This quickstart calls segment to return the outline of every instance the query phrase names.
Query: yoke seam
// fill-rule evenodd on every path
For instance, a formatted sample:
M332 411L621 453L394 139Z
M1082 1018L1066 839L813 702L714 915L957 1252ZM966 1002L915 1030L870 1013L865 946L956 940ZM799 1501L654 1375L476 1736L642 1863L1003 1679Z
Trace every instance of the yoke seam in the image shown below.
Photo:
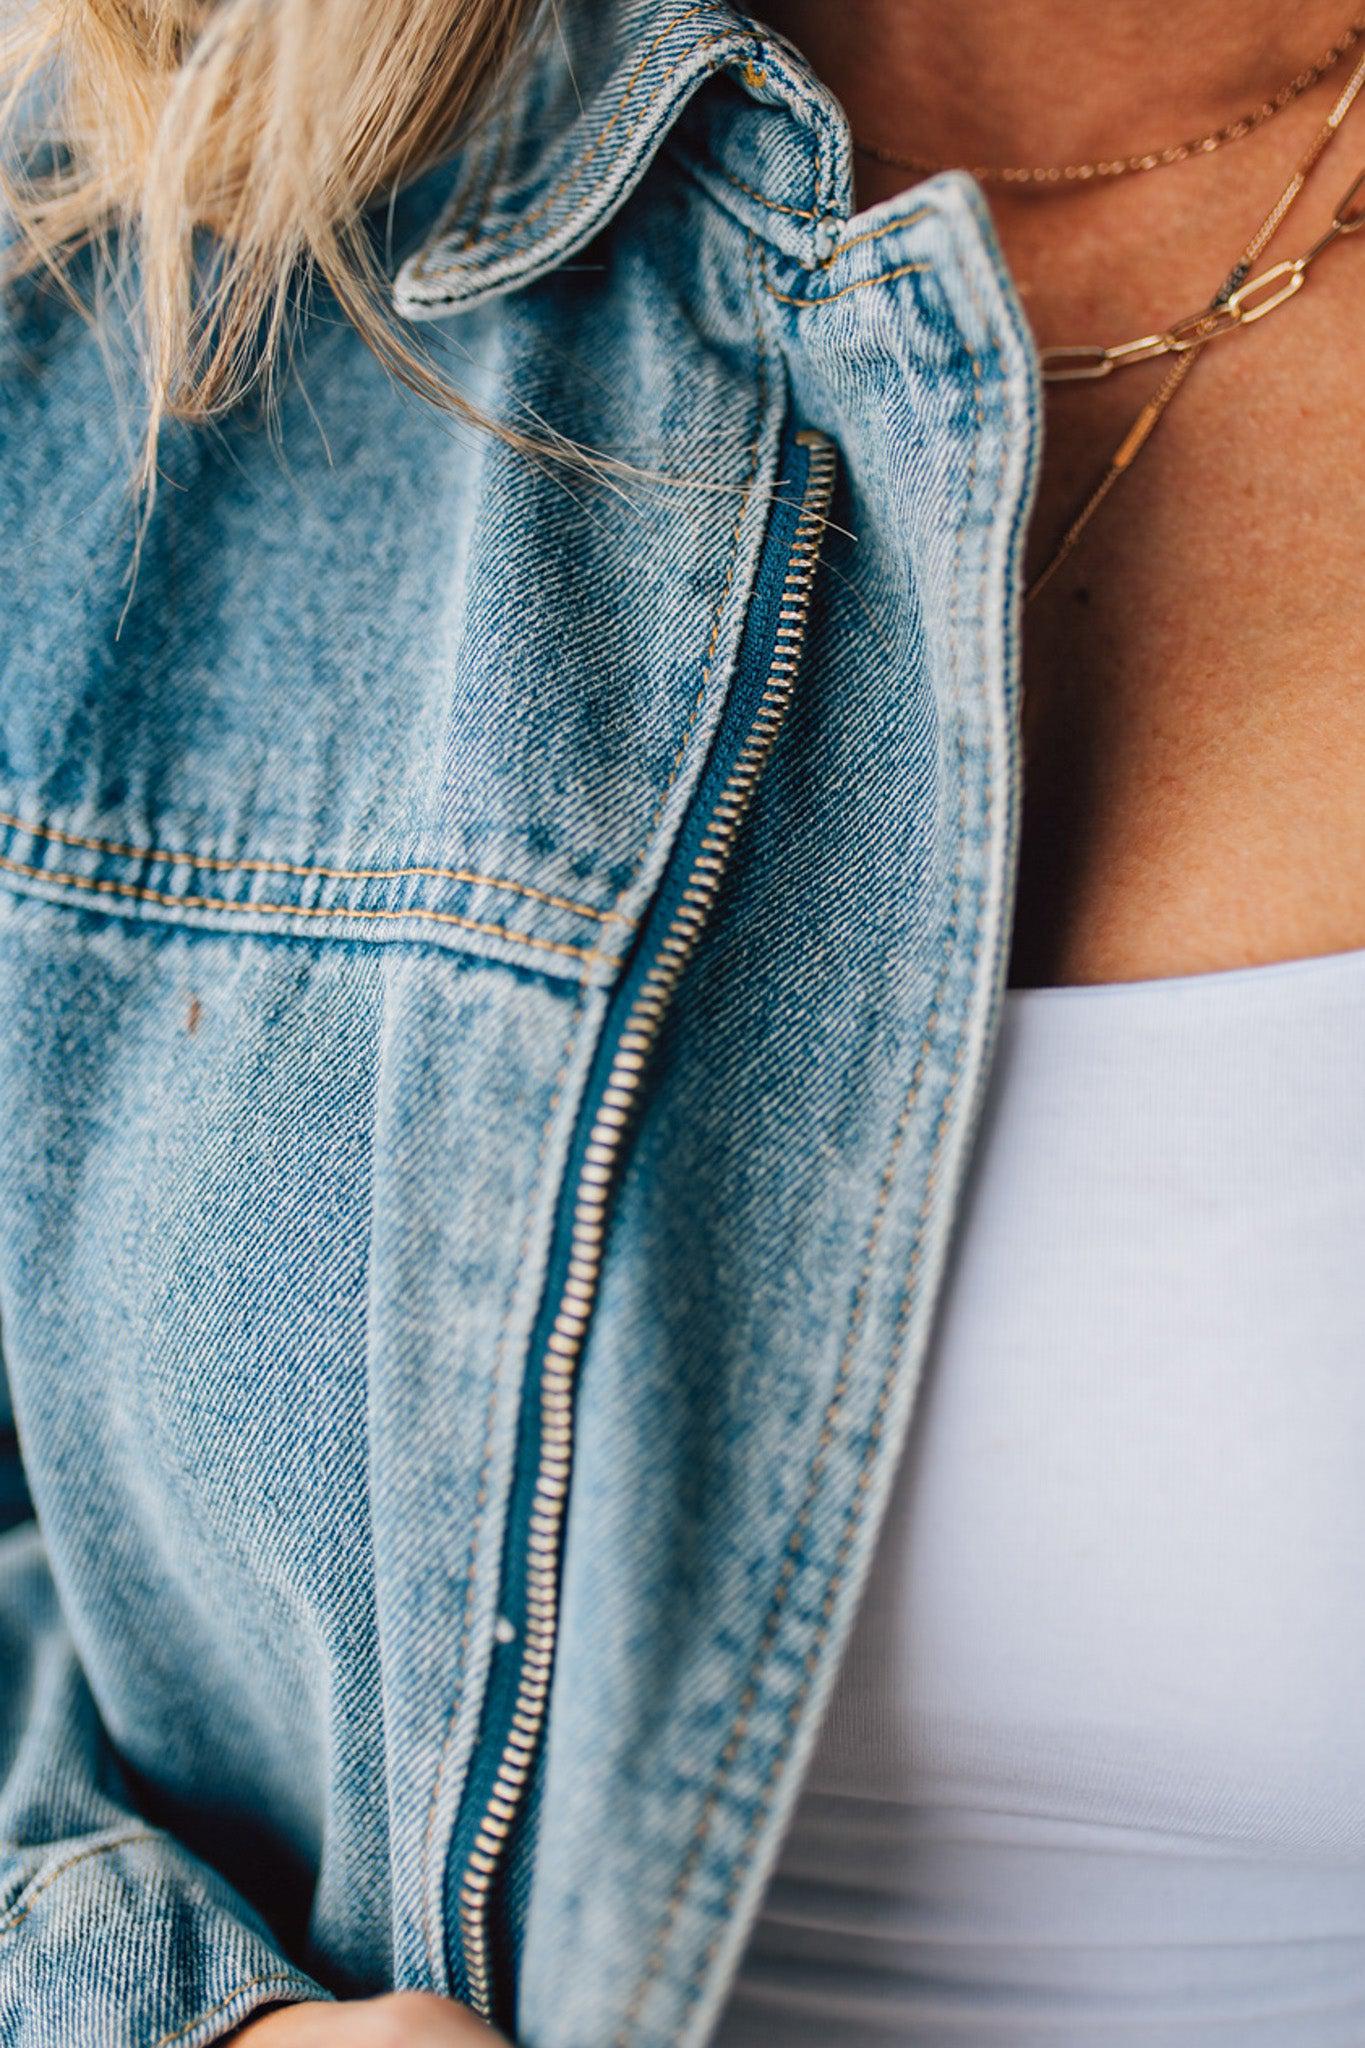
M170 893L143 886L45 868L0 856L0 870L30 879L99 894L155 903L164 907L254 916L278 916L303 919L351 919L392 922L415 920L438 923L589 964L610 959L598 948L547 939L498 924L437 910L282 904Z
M410 864L387 868L345 867L250 857L227 857L124 843L52 827L0 810L0 825L59 844L157 864L180 865L221 873L263 873L336 880L399 880L412 877L445 880L506 891L599 922L635 923L615 909L601 909L530 884L473 870L430 864Z

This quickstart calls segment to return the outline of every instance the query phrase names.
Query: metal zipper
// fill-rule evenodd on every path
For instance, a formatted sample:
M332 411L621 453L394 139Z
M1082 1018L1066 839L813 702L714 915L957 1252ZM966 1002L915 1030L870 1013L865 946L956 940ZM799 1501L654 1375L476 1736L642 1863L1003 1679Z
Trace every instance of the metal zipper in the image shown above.
M578 1149L565 1257L542 1310L534 1484L524 1510L524 1541L517 1570L519 1629L503 1619L502 1654L520 1645L504 1733L490 1781L483 1772L482 1802L459 1880L458 1919L466 1998L483 2019L495 2019L498 2002L492 1926L495 1896L533 1773L547 1713L557 1636L561 1545L572 1469L575 1379L599 1286L610 1203L649 1062L672 998L716 901L733 848L793 696L836 471L834 446L823 434L801 430L787 443L795 464L803 465L794 514L773 519L782 562L776 585L769 571L763 652L756 699L736 707L743 720L737 743L728 713L703 777L701 818L683 831L658 895L662 924L651 915L641 936L641 953L623 975L624 1020L615 1034L608 1027L596 1091L589 1082L586 1137ZM519 1541L513 1500L509 1544ZM763 566L753 609L763 608ZM487 1710L479 1747L491 1741Z

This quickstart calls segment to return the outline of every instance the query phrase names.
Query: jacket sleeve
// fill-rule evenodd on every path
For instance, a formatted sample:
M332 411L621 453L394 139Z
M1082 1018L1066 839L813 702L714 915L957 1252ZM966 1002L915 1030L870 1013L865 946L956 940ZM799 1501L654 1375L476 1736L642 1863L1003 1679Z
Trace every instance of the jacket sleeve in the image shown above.
M189 2048L220 2040L260 2008L325 1996L320 1985L289 1963L255 1912L218 1874L138 1815L109 1743L63 1618L27 1495L7 1391L0 1371L0 1958L0 2041L8 2048Z

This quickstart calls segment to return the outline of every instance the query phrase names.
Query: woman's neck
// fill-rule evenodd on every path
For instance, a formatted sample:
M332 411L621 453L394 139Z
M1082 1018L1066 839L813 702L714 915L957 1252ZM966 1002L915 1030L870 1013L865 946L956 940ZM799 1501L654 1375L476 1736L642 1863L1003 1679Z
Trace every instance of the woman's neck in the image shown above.
M1155 8L1145 0L938 0L801 0L770 0L764 17L793 40L842 101L858 138L943 164L1045 164L1127 154L1191 137L1246 113L1319 57L1348 27L1346 0L1312 0L1290 9L1280 0L1182 0L1181 7Z

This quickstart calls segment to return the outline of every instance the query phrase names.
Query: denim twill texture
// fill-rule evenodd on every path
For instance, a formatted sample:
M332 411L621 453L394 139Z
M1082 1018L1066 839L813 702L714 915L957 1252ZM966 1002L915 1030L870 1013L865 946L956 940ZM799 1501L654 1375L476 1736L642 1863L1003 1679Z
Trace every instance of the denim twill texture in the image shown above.
M0 1554L0 2037L19 2048L196 2048L271 2002L407 1986L470 1990L461 1908L478 1778L497 1733L506 1612L518 1596L537 1322L619 993L678 874L753 664L802 430L826 436L841 476L790 706L659 1034L619 1172L574 1398L574 1443L549 1720L508 1859L493 1948L497 2017L533 2048L693 2048L707 2037L798 1784L902 1439L994 1034L1016 839L1016 570L1037 444L1036 369L975 188L947 176L852 221L848 139L839 111L785 47L723 4L630 3L577 19L579 105L551 41L488 136L403 201L396 298L476 405L695 486L563 474L413 405L320 303L275 443L246 411L210 434L173 429L132 600L126 430L96 338L53 294L20 288L0 321L0 1326L14 1410Z

